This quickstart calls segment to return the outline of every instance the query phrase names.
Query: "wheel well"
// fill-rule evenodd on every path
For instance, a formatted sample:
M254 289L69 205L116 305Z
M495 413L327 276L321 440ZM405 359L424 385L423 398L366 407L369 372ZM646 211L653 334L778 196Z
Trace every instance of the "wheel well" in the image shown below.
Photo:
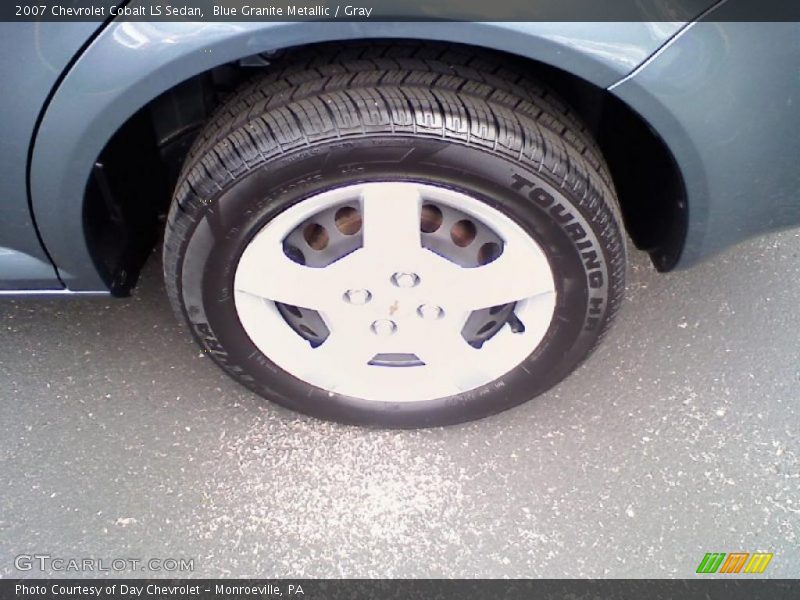
M158 240L161 224L184 158L193 140L214 109L243 81L259 71L287 64L297 47L269 54L247 57L202 73L177 85L151 101L130 118L113 136L97 159L91 180L87 185L84 206L84 221L88 246L100 273L114 295L126 295L135 284L142 264ZM461 46L470 51L495 56L501 65L518 70L521 76L535 78L550 86L579 114L597 140L606 159L618 193L627 231L637 247L649 252L657 269L665 271L674 267L682 251L687 223L687 207L682 176L668 148L641 117L607 91L561 70L533 60L490 50ZM446 46L451 49L459 45L407 40L392 40L392 44L416 44L427 47ZM364 47L381 40L359 41L348 44ZM329 44L313 44L321 53ZM349 42L337 42L338 48Z

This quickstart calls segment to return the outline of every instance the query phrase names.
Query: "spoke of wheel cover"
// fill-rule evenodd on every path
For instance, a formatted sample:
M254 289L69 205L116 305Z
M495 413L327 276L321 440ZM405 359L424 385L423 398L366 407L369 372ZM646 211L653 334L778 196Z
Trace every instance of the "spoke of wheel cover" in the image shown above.
M475 268L461 269L455 275L449 291L451 295L458 295L454 300L463 306L475 309L492 307L554 291L551 271L544 256L536 257L524 251L520 243L507 243L501 256L489 264Z
M331 274L329 269L318 269L304 266L294 262L284 254L281 243L265 237L253 241L241 258L236 275L235 290L282 303L309 308L320 308L329 297L331 282Z
M420 249L420 211L421 197L413 185L400 183L383 183L383 184L367 186L362 194L362 208L364 228L364 248L372 254L376 253L383 257L390 255L407 255Z
M308 367L315 370L315 375L318 380L317 384L334 390L345 381L348 377L359 376L359 372L370 368L368 364L377 352L374 346L374 334L356 335L334 330L325 342L320 346L312 351L313 360L309 362Z
M448 332L443 332L426 340L424 348L420 348L417 354L424 363L433 369L437 377L442 377L452 382L456 388L461 391L471 389L486 380L481 351L470 346L457 330Z

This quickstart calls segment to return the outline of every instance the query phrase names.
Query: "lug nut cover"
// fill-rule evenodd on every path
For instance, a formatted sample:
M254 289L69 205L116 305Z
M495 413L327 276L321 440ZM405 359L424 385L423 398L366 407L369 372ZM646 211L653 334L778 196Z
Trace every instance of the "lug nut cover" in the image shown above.
M419 306L417 310L418 315L424 319L429 320L434 320L441 319L444 315L444 311L441 307L427 304L422 304L424 305Z
M416 273L400 272L392 274L391 280L394 285L401 288L411 288L417 286L420 282L420 278Z
M353 289L345 292L344 296L344 300L349 303L355 305L363 305L369 302L372 298L372 294L368 290L360 289Z
M383 319L374 321L371 326L372 331L377 335L384 337L392 335L397 331L397 325L392 321L387 319Z

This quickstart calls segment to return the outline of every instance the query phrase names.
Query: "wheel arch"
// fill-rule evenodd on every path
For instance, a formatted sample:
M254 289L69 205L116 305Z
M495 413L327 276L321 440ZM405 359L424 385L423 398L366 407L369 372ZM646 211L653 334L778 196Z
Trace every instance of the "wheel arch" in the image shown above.
M300 23L160 23L113 23L93 42L68 73L47 108L34 147L30 173L33 210L43 238L67 286L73 290L107 290L124 295L136 281L135 265L152 247L157 234L157 214L169 176L157 152L158 136L148 123L148 109L166 92L202 95L202 91L189 89L205 74L225 64L288 47L346 40L411 39L428 42L464 43L529 59L532 72L546 79L575 103L594 129L609 159L615 181L626 197L642 193L626 161L633 159L617 141L620 126L635 132L639 142L655 149L661 162L672 157L643 119L604 90L633 70L678 29L678 24L653 28L646 23L455 23L348 23L322 24ZM668 233L637 226L639 212L624 209L627 225L638 245L668 257L655 262L661 268L668 268L680 252L682 215L673 211L684 199L672 202ZM119 172L119 161L111 160L111 154L137 157L134 171ZM108 184L121 179L122 211ZM650 167L680 183L680 172L673 168ZM105 213L109 222L93 223L93 207ZM671 240L669 252L663 250L665 239ZM175 132L186 124L176 119ZM115 232L114 225L121 225L122 235Z

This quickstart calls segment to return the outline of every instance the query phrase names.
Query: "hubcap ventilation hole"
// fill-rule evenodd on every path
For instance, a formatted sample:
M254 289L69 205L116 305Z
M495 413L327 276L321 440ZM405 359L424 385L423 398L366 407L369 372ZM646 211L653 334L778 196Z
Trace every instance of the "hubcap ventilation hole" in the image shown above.
M422 206L421 213L421 221L420 228L423 233L434 233L441 227L443 220L443 214L440 208L431 204L426 204Z
M344 235L353 235L359 232L362 226L362 217L359 211L352 207L346 206L337 210L334 218L337 229Z
M463 248L469 246L474 240L477 234L477 229L475 225L471 220L464 219L455 223L451 229L451 239L455 245Z
M295 246L284 242L283 248L284 254L291 260L301 265L305 265L306 261L305 256L301 250Z
M493 242L488 242L481 246L478 252L478 262L481 266L489 264L498 258L501 253L501 249L499 245Z
M327 230L321 225L317 223L310 223L304 228L303 233L304 238L309 247L317 251L323 250L328 246L329 240L329 236Z

